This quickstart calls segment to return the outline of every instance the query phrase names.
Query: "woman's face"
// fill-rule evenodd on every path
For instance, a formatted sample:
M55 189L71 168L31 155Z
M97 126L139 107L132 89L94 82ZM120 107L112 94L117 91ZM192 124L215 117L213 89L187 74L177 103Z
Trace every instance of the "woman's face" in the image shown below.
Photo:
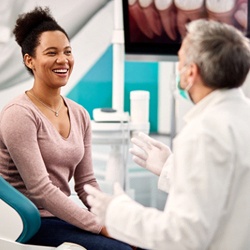
M35 57L31 58L32 66L33 71L36 83L41 83L46 85L51 88L58 88L66 85L71 74L73 67L74 63L74 59L72 54L72 50L68 39L63 32L59 31L47 31L42 33L39 40L39 44L35 50Z

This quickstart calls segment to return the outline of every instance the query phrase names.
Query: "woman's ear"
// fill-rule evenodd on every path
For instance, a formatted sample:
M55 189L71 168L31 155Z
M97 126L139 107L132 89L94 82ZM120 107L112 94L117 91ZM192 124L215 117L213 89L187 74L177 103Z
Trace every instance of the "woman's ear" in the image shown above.
M26 66L32 70L34 69L32 57L28 54L26 53L23 58L23 61Z

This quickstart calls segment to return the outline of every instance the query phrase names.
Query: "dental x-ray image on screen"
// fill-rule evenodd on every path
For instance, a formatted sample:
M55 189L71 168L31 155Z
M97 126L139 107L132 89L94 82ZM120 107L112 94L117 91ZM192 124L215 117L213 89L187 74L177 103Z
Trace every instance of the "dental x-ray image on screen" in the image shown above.
M249 7L248 0L123 0L123 14L125 41L125 51L127 59L144 60L143 58L150 58L155 61L164 60L177 60L177 53L180 47L181 41L184 36L186 31L185 26L190 21L202 18L224 22L232 25L242 31L247 37L249 34L248 30L249 26L248 9Z

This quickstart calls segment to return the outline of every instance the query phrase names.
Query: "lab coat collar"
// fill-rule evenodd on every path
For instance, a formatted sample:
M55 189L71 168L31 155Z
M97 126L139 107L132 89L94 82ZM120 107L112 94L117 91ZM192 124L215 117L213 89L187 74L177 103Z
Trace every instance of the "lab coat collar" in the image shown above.
M213 91L196 104L192 107L192 108L184 117L184 121L187 122L195 118L205 111L205 109L214 105L224 99L230 99L239 97L241 98L245 98L245 96L241 88L234 88L232 89L221 89L215 90Z

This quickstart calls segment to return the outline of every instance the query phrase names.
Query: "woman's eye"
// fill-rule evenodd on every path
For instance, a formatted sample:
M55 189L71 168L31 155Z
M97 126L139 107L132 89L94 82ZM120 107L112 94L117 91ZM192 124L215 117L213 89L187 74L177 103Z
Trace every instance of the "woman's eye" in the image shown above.
M55 55L57 53L51 51L51 52L46 53L49 55Z
M71 55L71 50L67 50L69 51L65 51L66 56L67 55Z

